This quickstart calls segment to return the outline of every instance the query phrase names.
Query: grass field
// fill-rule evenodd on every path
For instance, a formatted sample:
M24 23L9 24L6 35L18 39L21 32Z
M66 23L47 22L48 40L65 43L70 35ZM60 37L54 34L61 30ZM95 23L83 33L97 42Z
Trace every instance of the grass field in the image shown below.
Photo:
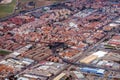
M9 52L4 50L0 50L0 55L7 55L11 53Z
M0 18L3 17L4 17L13 13L16 3L17 0L13 0L12 3L8 4L0 4Z

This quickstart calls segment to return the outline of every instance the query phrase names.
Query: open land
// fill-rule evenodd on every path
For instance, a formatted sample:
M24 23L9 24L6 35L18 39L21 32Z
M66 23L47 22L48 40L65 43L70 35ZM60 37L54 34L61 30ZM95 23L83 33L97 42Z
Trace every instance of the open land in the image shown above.
M16 3L17 0L13 0L11 3L7 4L0 4L0 18L3 17L4 17L13 13Z

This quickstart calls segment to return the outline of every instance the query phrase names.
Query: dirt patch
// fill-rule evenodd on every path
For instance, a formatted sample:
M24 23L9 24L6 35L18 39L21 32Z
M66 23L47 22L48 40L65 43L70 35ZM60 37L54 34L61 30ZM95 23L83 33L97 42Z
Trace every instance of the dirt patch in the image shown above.
M2 0L0 3L1 4L8 4L12 2L12 0Z

